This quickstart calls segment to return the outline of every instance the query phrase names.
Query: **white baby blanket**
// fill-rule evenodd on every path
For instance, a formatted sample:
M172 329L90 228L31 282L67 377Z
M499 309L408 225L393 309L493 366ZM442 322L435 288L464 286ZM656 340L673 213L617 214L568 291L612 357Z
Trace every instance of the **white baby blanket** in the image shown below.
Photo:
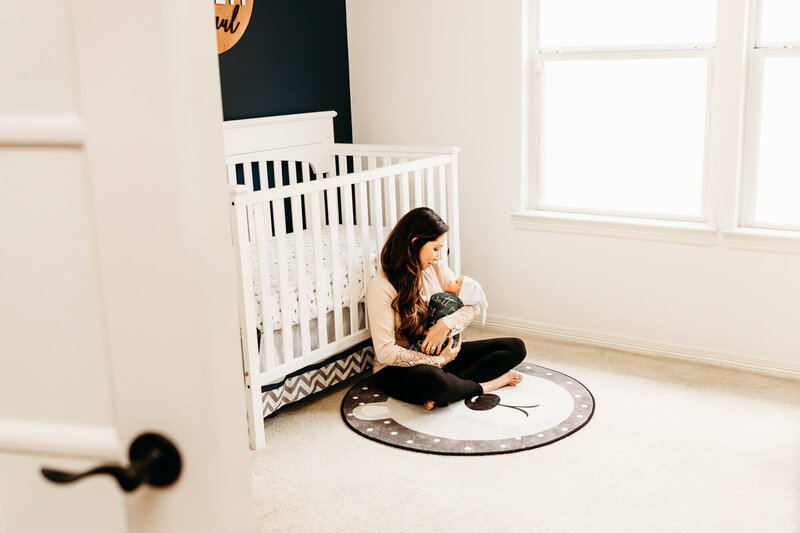
M478 305L482 312L482 325L485 324L486 316L486 311L488 304L485 294L480 284L474 279L467 276L463 276L463 280L460 292L459 293L459 297L464 305Z

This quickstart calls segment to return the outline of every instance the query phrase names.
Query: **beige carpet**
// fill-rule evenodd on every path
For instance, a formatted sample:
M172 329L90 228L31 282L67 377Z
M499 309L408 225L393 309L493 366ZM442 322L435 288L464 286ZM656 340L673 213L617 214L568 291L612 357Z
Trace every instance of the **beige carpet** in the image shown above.
M260 531L335 532L609 532L727 532L800 533L800 382L756 375L743 372L522 336L528 348L528 360L569 374L584 383L596 397L596 414L585 428L552 445L512 454L493 456L441 456L416 453L382 445L354 434L340 419L339 408L342 397L358 377L285 408L266 421L267 447L252 454L254 492ZM501 332L470 326L464 340L507 336Z

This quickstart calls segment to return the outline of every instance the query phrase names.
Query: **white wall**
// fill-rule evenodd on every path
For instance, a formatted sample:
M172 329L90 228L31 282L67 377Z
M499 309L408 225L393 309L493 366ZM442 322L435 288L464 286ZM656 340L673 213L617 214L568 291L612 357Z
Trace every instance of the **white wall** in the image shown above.
M459 159L462 263L463 272L481 281L488 294L490 320L560 337L637 348L647 352L701 359L782 374L800 375L800 255L735 250L718 246L701 246L515 229L509 213L521 209L524 113L523 0L486 1L482 0L347 0L347 18L354 142L455 145L462 149Z

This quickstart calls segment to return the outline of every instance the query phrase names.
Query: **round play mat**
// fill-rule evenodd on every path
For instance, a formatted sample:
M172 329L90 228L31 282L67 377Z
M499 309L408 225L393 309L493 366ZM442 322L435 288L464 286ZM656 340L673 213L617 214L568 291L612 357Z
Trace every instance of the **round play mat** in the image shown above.
M346 424L355 432L369 439L400 448L427 453L453 455L480 455L515 452L550 444L573 433L585 425L592 417L595 405L593 396L585 386L573 378L554 370L524 362L514 369L523 374L523 381L515 387L507 387L428 411L421 406L406 403L389 397L375 385L372 375L360 381L349 390L342 401L341 414Z

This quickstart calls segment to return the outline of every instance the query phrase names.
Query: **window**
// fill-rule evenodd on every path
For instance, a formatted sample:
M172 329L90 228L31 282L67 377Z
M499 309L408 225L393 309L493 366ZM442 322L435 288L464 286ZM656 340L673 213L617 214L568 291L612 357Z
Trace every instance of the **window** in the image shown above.
M671 215L694 219L702 218L706 108L707 62L705 58L679 58L625 59L547 61L543 69L543 86L540 207L639 214Z
M703 221L707 216L705 205L707 184L706 155L710 65L714 54L715 8L714 0L685 0L657 3L638 0L534 0L539 40L534 45L534 102L536 125L534 132L532 205L535 209Z
M513 214L518 227L650 238L660 233L680 234L679 241L713 245L720 230L730 246L767 237L784 251L800 252L800 98L800 2L793 0L679 0L660 2L639 0L529 0L530 82L529 174L523 213ZM600 231L582 230L599 226Z
M742 225L750 227L800 230L800 101L797 96L800 92L800 6L796 0L763 0L759 5L754 6L754 34L750 51L750 66L751 90L748 96L747 133L743 195L741 214Z

